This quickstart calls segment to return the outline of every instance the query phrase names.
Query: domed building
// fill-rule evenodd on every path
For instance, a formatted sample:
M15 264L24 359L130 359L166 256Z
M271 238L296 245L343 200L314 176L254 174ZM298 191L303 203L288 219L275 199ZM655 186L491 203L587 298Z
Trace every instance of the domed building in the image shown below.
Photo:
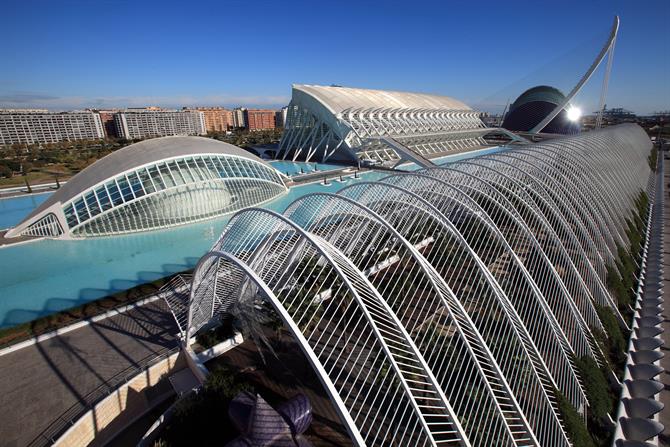
M554 110L565 98L562 92L555 88L550 86L537 86L527 90L518 97L510 107L504 119L502 127L511 131L530 131ZM560 134L575 134L579 132L580 128L579 122L570 120L566 111L564 108L542 131L543 133Z
M76 175L38 207L18 225L7 233L6 237L31 236L74 238L111 235L170 227L220 216L246 207L259 205L287 192L287 188L281 174L269 164L241 148L219 141L202 137L170 136L143 141L123 148L99 160Z

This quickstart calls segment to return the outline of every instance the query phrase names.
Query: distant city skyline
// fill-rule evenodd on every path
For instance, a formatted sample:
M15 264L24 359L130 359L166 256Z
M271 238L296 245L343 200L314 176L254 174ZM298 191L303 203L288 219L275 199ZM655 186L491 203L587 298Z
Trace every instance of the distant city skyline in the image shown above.
M613 1L543 3L533 2L462 2L371 2L325 4L261 1L251 11L244 2L206 2L186 11L181 2L134 2L123 0L88 2L69 0L61 2L8 0L4 9L6 42L0 49L4 69L0 71L0 108L43 108L54 110L156 106L171 108L205 106L279 108L289 103L291 83L317 84L421 92L452 96L479 110L495 111L533 85L548 83L566 91L574 85L595 55L615 14L621 15L621 29L617 43L607 103L611 107L623 107L641 115L670 108L670 86L666 80L670 71L670 38L664 31L670 16L670 4L666 1L631 2ZM576 100L586 114L596 109L601 79L596 75ZM568 63L559 58L568 51Z

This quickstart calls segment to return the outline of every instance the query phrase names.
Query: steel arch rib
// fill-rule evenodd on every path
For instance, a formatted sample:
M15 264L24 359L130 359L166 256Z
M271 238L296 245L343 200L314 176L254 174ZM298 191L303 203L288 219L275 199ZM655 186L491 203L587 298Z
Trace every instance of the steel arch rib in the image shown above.
M601 189L595 186L587 174L585 165L580 163L573 159L566 156L560 160L566 165L562 166L566 174L572 171L574 173L579 172L580 176L579 180L586 181L590 186L590 193L595 196L593 203L601 212L605 214L605 223L613 234L613 238L617 239L619 243L625 244L624 235L621 234L620 229L616 224L619 216L614 214L611 205L611 200L605 200L602 194L603 188L608 190L611 199L613 193L610 182L602 177ZM553 145L547 144L537 148L537 152L543 153L548 152L558 158L560 154L555 149ZM594 175L600 177L600 172L596 169L592 169ZM586 162L583 159L579 161ZM611 246L611 250L615 247ZM570 155L576 155L571 153Z
M470 319L453 318L455 313L453 309L454 303L458 303L458 299L444 282L440 276L417 250L401 233L382 216L375 211L345 195L340 195L347 189L364 185L368 182L364 182L344 188L338 194L322 193L309 194L308 198L321 197L325 199L344 201L350 206L359 210L364 214L369 214L376 223L382 226L394 236L399 242L411 255L423 271L443 305L452 317L476 364L481 377L487 385L501 417L505 418L502 408L496 399L488 379L485 374L460 325L465 325L469 331L474 333L488 354L488 362L486 367L495 369L502 384L507 390L509 399L515 405L519 420L526 425L527 434L537 445L533 432L506 381L495 360L486 347L485 342ZM299 198L287 207L288 214L306 198ZM510 439L514 439L508 425L504 424ZM421 198L408 191L396 188L403 192L414 196L423 202ZM465 309L459 308L458 313L467 313ZM374 184L392 188L392 185ZM449 296L449 300L445 295Z
M572 177L559 172L556 168L544 160L529 153L517 152L516 151L512 154L505 154L501 157L509 158L519 161L528 165L542 174L537 176L532 173L530 169L525 171L530 175L538 179L544 179L543 184L547 185L546 191L550 190L557 192L562 204L566 204L569 207L570 213L583 226L585 234L588 236L595 246L603 261L603 265L613 261L614 257L601 227L602 220L594 218L591 211L583 205L580 206L579 199L573 195L580 195L579 190ZM573 188L569 192L564 182L572 183ZM543 169L537 163L541 163L547 169ZM551 173L561 178L555 178Z
M515 251L508 245L505 236L500 232L492 221L483 219L493 231L496 236L504 245L507 251L512 254L512 258L516 264L526 284L530 289L530 293L534 296L536 301L540 301L541 311L548 320L549 328L545 326L545 330L549 330L557 344L553 347L563 354L565 360L574 385L580 394L582 394L580 385L576 375L570 364L568 353L564 349L570 349L565 347L554 331L555 329L551 323L552 316L547 315L550 310L545 307L546 305L539 290L523 264L516 255ZM527 338L526 344L529 351L529 358L534 359L539 362L539 366L534 366L545 376L552 382L552 387L561 389L565 388L556 385L553 375L541 356L533 339L527 331L526 323L516 311L516 305L509 303L513 312L510 317L512 321L516 320L523 336ZM452 185L446 184L441 180L416 174L398 176L391 176L399 179L416 178L423 177L454 190L457 190L471 201L470 197ZM477 208L472 212L480 218L479 213L487 214L474 200L471 205ZM501 292L507 301L508 296L506 291L501 288ZM438 194L444 194L431 187L431 193ZM551 395L552 390L544 388L547 395ZM464 206L469 207L468 205L459 200ZM561 371L553 370L557 375ZM483 268L489 271L484 264ZM453 196L448 197L453 200ZM567 393L573 396L575 394Z
M475 200L475 195L480 194L488 199L488 203L494 206L499 214L507 216L507 224L515 227L514 233L508 236L506 231L500 230L509 244L513 244L520 232L524 236L524 240L528 242L540 256L531 267L539 262L548 270L555 284L559 286L557 292L561 295L552 297L554 304L550 305L547 301L542 290L549 287L545 282L549 279L533 275L526 268L526 262L520 262L519 266L527 277L534 296L553 334L554 338L559 345L577 388L580 400L584 400L583 391L575 372L570 357L576 352L596 358L581 325L565 327L572 333L576 330L581 337L581 342L574 347L571 345L578 340L569 341L554 311L557 306L566 306L568 314L574 319L581 318L570 305L571 299L568 292L551 262L542 248L524 221L509 210L514 210L513 205L494 188L489 186L490 192L483 188L479 191L473 186L459 184L459 188ZM544 342L544 336L536 333L534 339L538 340L536 344ZM453 168L449 171L455 171L472 179L480 180ZM549 368L553 374L558 374L555 368ZM562 323L566 325L565 318L561 318ZM541 352L547 352L546 346ZM499 200L504 200L505 207ZM552 360L546 359L548 364ZM451 183L458 184L455 180ZM516 252L515 248L509 247ZM566 309L562 308L564 314ZM574 406L579 408L579 404Z
M393 354L392 350L387 343L386 338L378 326L379 322L372 314L370 304L366 303L361 294L362 288L367 292L366 296L375 298L374 306L381 306L403 336L408 347L422 366L423 370L443 404L455 435L463 445L470 445L468 440L447 400L420 353L394 314L383 299L365 277L350 261L328 242L306 231L285 216L263 208L251 208L238 213L237 215L253 212L265 214L289 227L303 238L331 265L359 305L372 329L376 339L383 349L388 360L393 366L396 376L403 386L406 396L412 403L416 416L421 422L424 431L433 444L437 445L434 437L434 433L421 410L418 402L421 398L415 395L396 359L397 354ZM221 241L225 241L225 233L216 245L221 245Z
M229 261L242 270L247 277L252 280L282 319L298 343L335 406L337 412L346 427L353 442L359 446L366 446L365 442L349 413L334 384L299 329L274 293L256 273L246 264L231 254L215 250L207 253L198 263L194 270L194 282L191 290L195 291L198 285L195 281L200 268L209 260L215 258L221 258Z
M584 223L575 212L572 207L561 194L557 194L556 191L562 191L557 184L551 177L544 177L526 169L517 168L523 172L526 177L532 179L533 183L539 187L542 193L554 206L561 214L566 221L570 222L575 229L577 238L584 247L593 256L596 263L594 267L600 278L604 281L605 275L605 261L601 252ZM498 161L511 159L516 161L520 161L537 169L530 161L507 155L501 156L494 155L480 157L483 160L493 160ZM553 188L544 182L547 181L554 183ZM511 161L509 164L514 165Z
M579 218L570 205L566 205L566 200L560 195L556 195L549 192L552 191L562 190L560 185L548 176L543 177L527 170L523 170L514 163L510 162L505 162L509 166L514 166L517 172L521 172L539 186L544 193L548 195L552 203L560 205L567 212L559 212L561 216L570 218L570 222L574 223L582 238L577 237L577 240L584 240L586 244L596 256L597 258L592 260L587 256L586 260L592 265L597 275L597 282L596 282L598 294L593 296L597 298L598 304L606 306L610 308L621 322L625 322L616 305L604 282L606 278L606 266L607 264L590 233L583 224L583 220ZM482 160L493 160L500 162L510 159L531 165L533 168L538 169L534 164L511 154L499 157L496 155L482 157ZM553 184L553 188L542 181L542 178L549 179ZM597 261L600 260L594 266L592 261ZM602 245L606 245L603 239ZM568 224L568 228L573 227Z
M493 293L493 296L499 303L503 312L507 313L510 324L513 332L516 336L520 347L524 350L534 374L538 381L540 388L545 394L546 401L551 402L552 389L547 389L541 376L553 383L553 379L525 328L514 308L508 300L504 292L486 266L458 230L438 209L439 215L444 222L453 232L459 242L469 253ZM548 405L554 417L557 417L552 406ZM405 189L404 192L416 196L416 194ZM414 176L414 174L407 174L402 177L409 177ZM490 222L484 221L486 226L491 227ZM430 180L438 183L440 181L432 178ZM510 252L511 256L515 256L514 252ZM358 185L366 183L366 182L352 186L352 188ZM431 206L432 209L436 210L435 206ZM495 234L496 229L492 228ZM481 220L481 215L477 217ZM551 386L556 386L554 382ZM454 189L450 184L450 188ZM374 185L374 182L369 182Z
M545 190L543 186L539 192L531 188L526 188L516 179L502 172L494 165L502 165L526 178L526 172L506 160L490 159L484 156L467 162L459 162L460 165L492 170L498 176L512 182L521 188L525 193L529 195L533 203L541 202L545 208L541 208L542 214L546 215L546 210L550 211L556 223L554 224L546 217L552 228L557 224L573 245L577 250L581 260L587 268L587 272L581 273L585 283L588 287L589 295L594 302L605 302L609 307L611 298L603 283L601 278L579 240L561 212L557 210L553 202L544 197ZM598 326L602 330L602 325L591 302L584 304L587 308L582 307L582 314L587 321ZM535 180L529 176L531 182L536 184ZM487 161L495 166L482 163Z
M441 179L454 184L461 185L461 189L466 188L470 191L476 192L490 198L496 196L494 202L501 212L512 216L520 228L538 251L559 287L559 292L568 308L568 313L577 321L583 321L564 282L544 249L528 226L527 219L515 207L504 194L497 190L500 186L466 172L453 167L448 170L437 168L433 171L440 174L455 172L465 177L473 183L482 183L487 185L489 189L478 190L473 185L462 183L462 180L441 175ZM506 192L512 195L524 204L525 208L540 225L545 229L555 242L557 248L562 251L566 261L573 267L576 278L583 286L586 294L586 287L571 261L559 239L549 231L548 223L534 210L526 205L517 194L506 188ZM574 342L570 342L570 352L577 352L581 355L589 355L596 358L589 344L587 335L582 325L578 325L578 333L582 335L584 342L573 346ZM563 338L568 339L557 317L553 317L560 329ZM575 332L570 328L566 326L569 333ZM549 311L554 315L555 311ZM554 306L547 304L550 308ZM501 202L503 200L505 207Z

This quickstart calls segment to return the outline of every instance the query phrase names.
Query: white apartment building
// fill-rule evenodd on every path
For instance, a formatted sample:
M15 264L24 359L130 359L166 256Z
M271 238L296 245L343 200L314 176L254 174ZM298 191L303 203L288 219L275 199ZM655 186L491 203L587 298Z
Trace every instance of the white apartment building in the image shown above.
M275 121L276 128L277 127L284 127L286 123L288 111L288 107L286 106L276 112Z
M235 108L233 111L233 127L238 128L243 128L247 127L247 125L245 115L246 108Z
M115 126L119 137L130 139L140 139L165 136L180 135L202 135L206 134L205 118L203 112L191 110L163 110L144 109L140 110L128 110L118 113L114 116Z
M104 129L100 117L97 113L87 111L61 112L51 112L40 109L2 109L0 113L0 145L6 145L18 143L31 144L90 139L101 139L105 137Z

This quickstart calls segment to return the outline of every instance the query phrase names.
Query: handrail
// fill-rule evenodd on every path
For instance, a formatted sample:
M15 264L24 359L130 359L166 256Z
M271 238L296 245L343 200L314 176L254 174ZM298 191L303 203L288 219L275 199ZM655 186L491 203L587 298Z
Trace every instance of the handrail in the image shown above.
M45 447L53 444L88 411L94 409L96 405L113 392L123 385L127 383L135 377L161 361L165 360L175 353L179 351L179 344L158 355L150 355L141 360L138 365L132 365L108 379L65 411L54 421L48 426L27 445L30 447Z

